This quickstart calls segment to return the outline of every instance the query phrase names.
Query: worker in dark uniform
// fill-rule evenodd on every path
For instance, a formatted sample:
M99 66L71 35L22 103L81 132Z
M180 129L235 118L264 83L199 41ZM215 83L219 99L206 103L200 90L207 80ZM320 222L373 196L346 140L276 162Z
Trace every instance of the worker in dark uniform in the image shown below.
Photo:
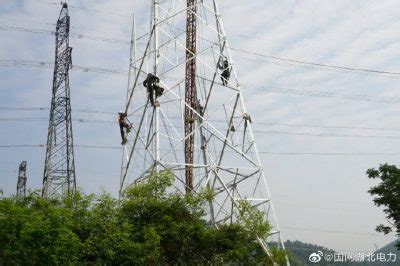
M143 83L143 84L145 88L146 86L151 105L154 106L155 104L155 99L159 97L163 94L164 90L164 88L160 87L159 84L160 81L159 78L151 73L149 73L146 79Z
M121 146L127 143L126 135L129 133L132 127L132 125L126 122L127 113L121 111L117 114L119 114L118 123L119 121L120 132L122 140ZM124 127L126 132L125 134L124 129Z
M200 115L200 116L204 116L204 108L201 104L200 100L198 100L197 105L197 110Z
M221 76L222 85L227 86L228 81L230 77L231 72L231 68L229 64L229 61L225 58L223 61L218 64L218 68L222 71Z

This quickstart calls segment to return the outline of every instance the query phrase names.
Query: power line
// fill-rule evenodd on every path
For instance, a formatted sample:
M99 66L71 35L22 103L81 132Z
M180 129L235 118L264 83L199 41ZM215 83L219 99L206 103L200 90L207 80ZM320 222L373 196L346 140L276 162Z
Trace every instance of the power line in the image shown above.
M329 92L306 90L293 89L280 87L262 87L258 88L250 88L246 90L254 90L266 92L271 93L286 94L303 96L310 97L335 98L356 101L364 101L371 102L386 103L391 104L400 102L400 98L392 97L381 97L369 95L361 94L341 94ZM49 62L26 60L0 60L0 67L27 67L48 68L52 68L53 64ZM90 72L102 74L106 74L122 76L128 76L128 72L119 70L108 69L104 68L87 66L74 65L73 69L85 72Z
M391 135L383 136L371 135L351 134L346 134L326 133L319 133L299 132L292 132L280 131L258 130L254 130L254 132L269 134L284 135L292 135L305 136L326 137L346 137L367 138L388 139L400 139L400 136Z
M306 231L317 232L332 233L337 234L358 235L377 236L386 237L386 235L382 234L367 233L361 232L344 231L336 230L318 229L309 228L291 227L287 227L283 226L285 227L280 227L283 229L299 231Z
M123 13L107 11L100 10L92 7L90 9L85 7L72 5L69 5L69 8L78 10L82 10L88 12L98 13L111 15L121 17L125 17L130 18L133 17L125 13ZM37 2L41 4L54 5L58 5L61 3L56 2L40 1L36 0Z
M73 109L73 112L85 113L98 114L103 114L116 115L116 112L104 111L100 110L96 110L80 109Z
M53 68L54 64L50 62L39 61L29 60L0 60L0 67L25 67L46 68ZM73 70L77 70L85 72L92 72L102 74L110 74L114 75L123 76L125 77L128 76L128 72L126 71L110 69L103 68L99 67L89 66L73 65Z
M340 250L336 251L330 248L325 247L321 247L323 248L327 251L331 252L342 253L367 253L370 251L365 251L347 250ZM287 243L287 241L285 243L285 248L288 250L306 250L315 252L319 249L315 247L316 248L295 247L289 246L291 245ZM318 245L316 244L310 244L313 245ZM295 241L290 241L292 242L294 242ZM288 240L289 241L291 240Z
M54 32L50 30L40 29L31 28L21 27L14 26L0 25L0 30L11 31L26 32L30 33L45 34L54 34Z
M400 152L386 153L380 153L376 152L368 153L332 153L328 152L326 153L322 152L318 153L306 152L302 153L298 152L287 152L285 153L275 152L259 151L260 154L283 155L315 155L322 156L326 155L331 156L351 156L355 155L359 156L380 155L387 155L396 156L400 155ZM94 145L80 145L74 145L74 147L80 148L93 149L116 150L120 150L123 148L120 146ZM44 144L11 144L7 145L0 145L0 148L43 148L47 146ZM230 153L235 153L233 152L227 152Z
M45 148L46 146L46 144L11 144L7 145L0 145L0 148ZM97 149L103 149L120 150L123 148L120 146L109 146L91 145L75 145L74 143L74 147L80 148Z
M329 92L314 91L293 89L278 87L263 87L259 88L247 89L250 90L265 91L271 93L288 94L312 97L337 98L349 100L362 101L385 103L400 103L400 98L392 97L380 97L362 94L341 94ZM25 60L0 60L0 66L7 67L11 66L14 67L29 67L48 68L52 68L52 63L48 62L35 61ZM85 72L93 72L103 74L110 74L122 76L128 76L128 73L125 71L108 69L104 68L74 65L74 69L76 69Z
M385 128L363 127L336 126L317 125L303 124L293 124L273 122L260 122L256 123L252 123L257 125L274 126L297 127L323 128L332 129L346 129L367 130L396 131L400 131L400 129L394 128ZM42 107L0 107L0 111L40 111L49 110L48 108ZM29 121L42 120L46 120L49 118L43 117L13 117L1 118L0 116L0 121ZM73 109L73 112L85 113L100 114L108 114L115 115L115 112L110 112L90 110L85 110ZM96 122L113 123L116 121L110 120L97 120L81 118L75 118L76 121L81 122ZM214 122L225 122L227 121L221 120L211 120ZM176 117L177 120L181 118Z
M400 136L394 135L383 135L385 136L374 135L349 134L325 133L299 132L277 131L269 130L253 130L254 133L259 133L277 135L290 135L301 136L324 137L335 137L358 138L363 138L386 139L400 139ZM10 122L25 121L47 121L49 118L39 117L17 117L11 118L13 117L1 118L0 116L0 121ZM117 123L111 120L99 120L79 118L72 119L77 122L86 123Z
M0 106L0 111L46 111L50 110L49 108L45 107L16 107ZM116 115L116 112L112 112L99 110L81 109L73 109L73 112L81 113L96 114L103 114Z
M128 72L119 70L115 70L103 68L97 67L92 67L76 65L75 66L74 64L72 69L75 69L80 70L84 72L93 72L101 74L110 74L127 77L128 76Z
M301 124L295 123L297 124L286 123L272 122L268 123L264 122L255 122L254 124L264 125L273 126L297 127L315 128L334 129L338 129L359 130L366 130L387 131L400 131L400 128L389 128L373 127L369 127L341 126L324 125L306 124Z
M108 38L100 36L82 34L70 33L70 36L75 38L82 39L86 39L95 41L99 41L108 43L117 44L121 44L125 45L130 44L130 41L113 38ZM42 34L48 34L53 35L56 33L55 32L51 30L34 28L30 28L15 26L4 25L0 25L0 30L9 31L25 32L29 33Z
M230 49L247 54L254 55L259 57L271 59L298 64L311 66L323 69L328 69L341 70L355 72L371 74L375 74L395 76L400 76L400 72L385 71L381 70L360 68L351 67L345 66L324 64L288 58L280 57L254 52L249 51L242 49L230 47ZM71 33L71 37L86 39L111 43L116 44L130 44L130 41L112 38L107 38L100 36L95 36L79 34L75 34ZM46 34L54 34L54 32L49 30L37 29L4 25L0 25L0 30L16 31L33 33Z
M400 98L392 97L381 97L362 94L340 94L336 93L319 91L303 90L294 89L279 87L261 87L257 88L251 88L247 90L251 90L264 91L268 93L290 94L302 96L313 97L336 98L359 101L375 102L384 103L400 103Z
M107 38L99 36L88 35L78 34L71 34L71 37L73 37L81 39L87 39L91 40L98 41L106 42L116 44L130 44L130 41L123 40L119 39L111 38Z
M10 20L19 21L24 22L22 23L37 24L49 26L53 26L57 25L55 23L51 23L47 21L40 20L36 20L29 18L30 19L18 17L2 16L1 18L0 16L0 20L3 20L9 22Z
M11 117L5 118L0 117L0 122L18 122L23 121L27 122L32 121L46 121L46 123L49 119L50 118L44 117L15 117L9 118ZM116 119L115 121L111 120L89 119L81 118L73 118L72 121L75 121L81 123L110 123L115 124L117 123Z
M103 11L98 9L94 9L92 6L90 9L88 8L77 6L71 6L71 5L69 6L73 9L82 10L89 12L99 13L111 15L121 17L132 18L132 15L131 15L120 13L108 11Z
M74 145L79 148L97 149L106 149L117 150L121 150L124 148L121 146L105 146L89 145Z
M264 54L245 50L237 48L230 47L230 49L244 53L253 55L265 58L274 59L276 60L288 62L316 67L328 68L333 69L349 71L354 71L367 73L380 74L391 75L400 76L400 72L396 72L377 70L373 69L357 68L337 65L333 65L317 63L313 62L304 61L296 59L286 58L269 55Z
M12 122L16 121L14 122L25 121L41 121L45 120L48 121L48 118L21 118L17 117L19 118L0 118L0 121L5 122Z
M0 111L36 111L49 110L49 108L43 107L9 107L1 106L0 109Z
M30 144L11 144L7 145L0 145L0 148L42 148L46 146L47 145L41 144L36 144L38 145Z
M400 128L393 128L373 127L355 126L333 125L323 125L311 124L291 123L269 122L253 122L253 124L258 125L274 126L297 127L315 128L334 129L358 130L365 130L388 131L400 131ZM48 111L50 108L42 107L14 107L0 106L0 111ZM73 109L72 111L75 113L103 114L112 115L116 115L116 112L103 111L97 110ZM225 122L227 121L221 120L216 120L213 122ZM109 120L106 122L114 122ZM180 117L176 119L181 119Z
M273 126L298 127L314 128L333 129L360 130L365 130L388 131L400 131L400 128L394 128L372 127L358 127L354 126L332 125L325 125L305 124L301 124L297 123L293 124L289 123L269 122L256 122L252 124L258 125ZM46 111L50 108L42 107L20 107L0 106L0 111ZM113 112L104 111L85 109L73 109L72 111L75 113L98 114L114 115L117 113ZM0 121L29 120L37 120L48 119L46 118L0 118ZM76 118L75 120L80 120L77 122L94 122L115 123L111 120L93 120ZM225 122L227 121L221 120L216 120L213 122ZM176 117L171 117L171 119L180 119L182 118ZM291 133L289 132L283 132L286 133ZM309 134L314 134L313 132Z
M367 138L388 139L400 139L400 136L392 135L386 135L382 136L376 135L370 135L352 134L348 134L326 133L322 133L300 132L292 132L284 131L264 130L253 130L254 133L274 134L279 135L294 135L305 136L326 137L346 137ZM210 122L224 122L226 123L228 121L220 120L213 120ZM171 117L169 118L173 120L176 119L182 119L178 117ZM382 130L382 128L370 128L373 129L378 130ZM268 123L257 123L260 124L268 125ZM361 129L360 127L356 127L352 129ZM387 130L393 130L391 129L384 129ZM341 128L340 126L339 129Z
M392 152L394 153L389 152L385 153L373 152L345 152L347 153L341 152L269 152L261 151L258 153L262 154L275 155L288 155L303 156L301 155L309 156L307 155L314 156L364 156L379 156L377 155L386 156L395 156L400 155L400 152Z

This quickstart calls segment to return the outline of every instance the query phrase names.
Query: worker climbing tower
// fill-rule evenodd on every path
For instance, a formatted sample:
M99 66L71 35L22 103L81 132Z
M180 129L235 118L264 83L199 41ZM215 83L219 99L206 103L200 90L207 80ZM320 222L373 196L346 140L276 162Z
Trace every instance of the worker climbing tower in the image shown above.
M43 181L42 195L45 197L52 197L58 195L64 196L75 191L76 187L74 157L73 139L71 117L70 95L69 80L69 71L72 65L71 53L72 49L69 45L70 17L69 17L67 4L63 2L61 11L56 25L55 40L55 58L51 106L48 133L45 163Z
M17 189L16 193L17 197L25 197L26 195L26 180L27 182L26 169L27 163L26 161L22 161L19 166L18 178L17 185Z
M258 240L265 252L270 252L271 245L284 249L268 186L258 152L252 129L252 117L247 111L217 4L217 0L207 0L167 1L151 0L151 24L148 32L137 31L134 18L127 96L125 108L127 119L132 126L126 137L127 141L124 145L120 184L120 195L126 188L144 180L156 171L169 170L175 175L174 189L183 194L198 193L205 189L211 189L215 195L214 199L210 202L207 217L212 224L216 225L235 222L238 214L238 206L244 201L261 210L272 227L270 234ZM147 81L149 72L159 79L152 88ZM157 94L153 90L163 91Z

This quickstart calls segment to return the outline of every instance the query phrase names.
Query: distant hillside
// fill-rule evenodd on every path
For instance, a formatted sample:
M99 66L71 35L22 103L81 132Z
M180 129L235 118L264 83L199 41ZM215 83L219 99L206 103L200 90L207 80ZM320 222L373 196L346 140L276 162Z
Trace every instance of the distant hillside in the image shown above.
M312 244L304 243L300 241L286 241L285 246L288 251L290 255L291 265L296 266L310 265L309 257L311 253L321 251L325 253L331 252L335 252L333 250L320 246ZM320 265L331 265L322 260L317 264Z
M383 265L383 262L369 262L359 263L345 262L341 263L337 262L326 262L323 257L320 262L314 264L309 261L309 257L312 253L320 251L324 254L332 254L336 251L322 246L306 243L299 241L286 241L285 246L288 251L290 255L291 265L295 266L314 265L331 265L351 266L355 265L364 266L368 266ZM398 264L392 263L389 265L400 265L400 251L396 249L395 245L396 241L395 241L383 247L375 252L377 253L381 252L387 254L391 252L395 254L397 258Z
M357 265L352 263L342 263L338 262L332 263L326 262L323 257L319 262L314 264L309 261L310 254L316 252L321 251L325 254L334 254L335 252L334 250L322 246L306 243L299 241L286 241L285 246L288 251L290 255L291 265L295 266L314 265L324 266L333 265L340 266L349 265ZM358 266L362 264L357 264Z
M400 239L396 241L394 241L392 242L378 250L378 252L388 253L391 252L397 254L397 256L400 260L400 252L395 246L396 242L399 241L400 241Z
M400 265L400 252L395 246L398 240L396 241L394 241L381 248L377 250L377 253L381 252L385 254L393 253L396 254L396 259L397 263L392 263L392 265ZM382 263L376 262L374 263L369 263L365 265L382 265Z

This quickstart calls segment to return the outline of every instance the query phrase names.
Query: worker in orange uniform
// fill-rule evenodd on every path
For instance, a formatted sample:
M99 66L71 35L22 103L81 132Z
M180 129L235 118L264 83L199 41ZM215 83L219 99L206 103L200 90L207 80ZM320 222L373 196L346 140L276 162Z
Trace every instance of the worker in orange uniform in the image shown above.
M126 120L127 114L124 112L121 111L117 114L119 114L118 123L119 121L120 132L122 140L122 141L121 145L125 145L127 142L127 140L126 135L131 131L132 125L127 122Z

